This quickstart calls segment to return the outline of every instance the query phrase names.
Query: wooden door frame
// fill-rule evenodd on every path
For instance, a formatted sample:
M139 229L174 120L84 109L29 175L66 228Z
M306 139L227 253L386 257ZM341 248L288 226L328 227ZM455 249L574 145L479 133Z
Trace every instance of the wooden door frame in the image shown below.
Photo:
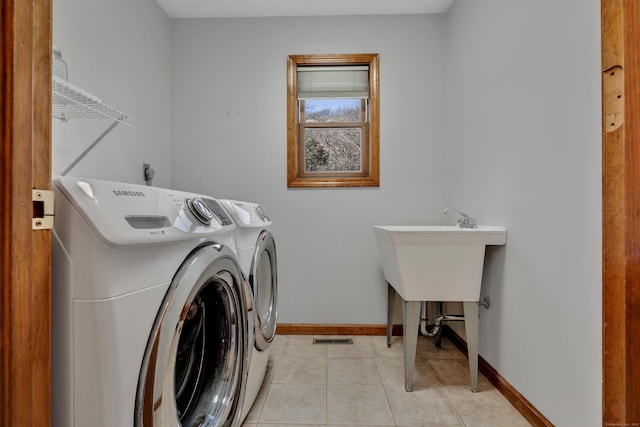
M0 153L0 224L2 228L0 247L1 286L0 313L2 325L0 339L0 426L48 426L50 417L50 333L51 231L32 231L32 188L49 189L51 180L50 158L51 134L51 0L22 1L18 0L1 0L0 7L0 107L0 133L2 137Z
M603 172L603 344L603 425L640 425L640 312L640 144L640 14L640 8L636 0L601 0L602 28Z

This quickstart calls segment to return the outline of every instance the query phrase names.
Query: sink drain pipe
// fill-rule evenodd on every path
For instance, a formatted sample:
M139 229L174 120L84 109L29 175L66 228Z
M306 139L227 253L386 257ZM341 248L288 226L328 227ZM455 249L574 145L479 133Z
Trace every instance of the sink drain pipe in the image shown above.
M439 314L434 320L433 328L429 328L428 322L427 309L427 301L421 302L420 327L420 331L423 336L431 337L435 337L440 335L443 321L464 321L464 315L453 315ZM438 303L438 305L440 308L442 303Z

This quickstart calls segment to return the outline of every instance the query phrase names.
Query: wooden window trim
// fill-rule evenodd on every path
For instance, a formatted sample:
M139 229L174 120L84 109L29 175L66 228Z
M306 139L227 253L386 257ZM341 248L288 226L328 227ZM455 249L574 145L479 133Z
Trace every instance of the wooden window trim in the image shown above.
M379 186L379 60L377 54L337 54L321 55L290 55L288 59L287 74L287 122L288 126L287 139L287 187L374 187ZM369 65L369 125L367 130L366 145L362 147L363 161L363 171L359 173L340 173L322 174L318 173L304 174L303 156L300 149L301 137L297 123L298 112L297 93L297 65L311 66L334 65Z

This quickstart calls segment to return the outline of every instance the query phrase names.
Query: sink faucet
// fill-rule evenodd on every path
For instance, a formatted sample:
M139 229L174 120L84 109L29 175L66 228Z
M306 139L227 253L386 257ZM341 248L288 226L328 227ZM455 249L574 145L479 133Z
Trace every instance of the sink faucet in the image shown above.
M476 228L477 224L476 219L454 208L448 207L444 209L443 214L446 215L451 211L457 213L459 216L457 223L460 228Z

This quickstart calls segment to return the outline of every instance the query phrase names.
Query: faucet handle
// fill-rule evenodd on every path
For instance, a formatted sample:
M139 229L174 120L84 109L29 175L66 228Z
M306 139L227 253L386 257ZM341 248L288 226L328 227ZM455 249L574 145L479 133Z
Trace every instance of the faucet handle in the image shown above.
M459 218L457 219L457 223L460 228L476 228L477 226L476 219L454 208L446 207L442 213L446 215L450 210L458 214Z
M457 223L460 228L476 228L477 224L475 218L467 217L462 217L458 218Z

